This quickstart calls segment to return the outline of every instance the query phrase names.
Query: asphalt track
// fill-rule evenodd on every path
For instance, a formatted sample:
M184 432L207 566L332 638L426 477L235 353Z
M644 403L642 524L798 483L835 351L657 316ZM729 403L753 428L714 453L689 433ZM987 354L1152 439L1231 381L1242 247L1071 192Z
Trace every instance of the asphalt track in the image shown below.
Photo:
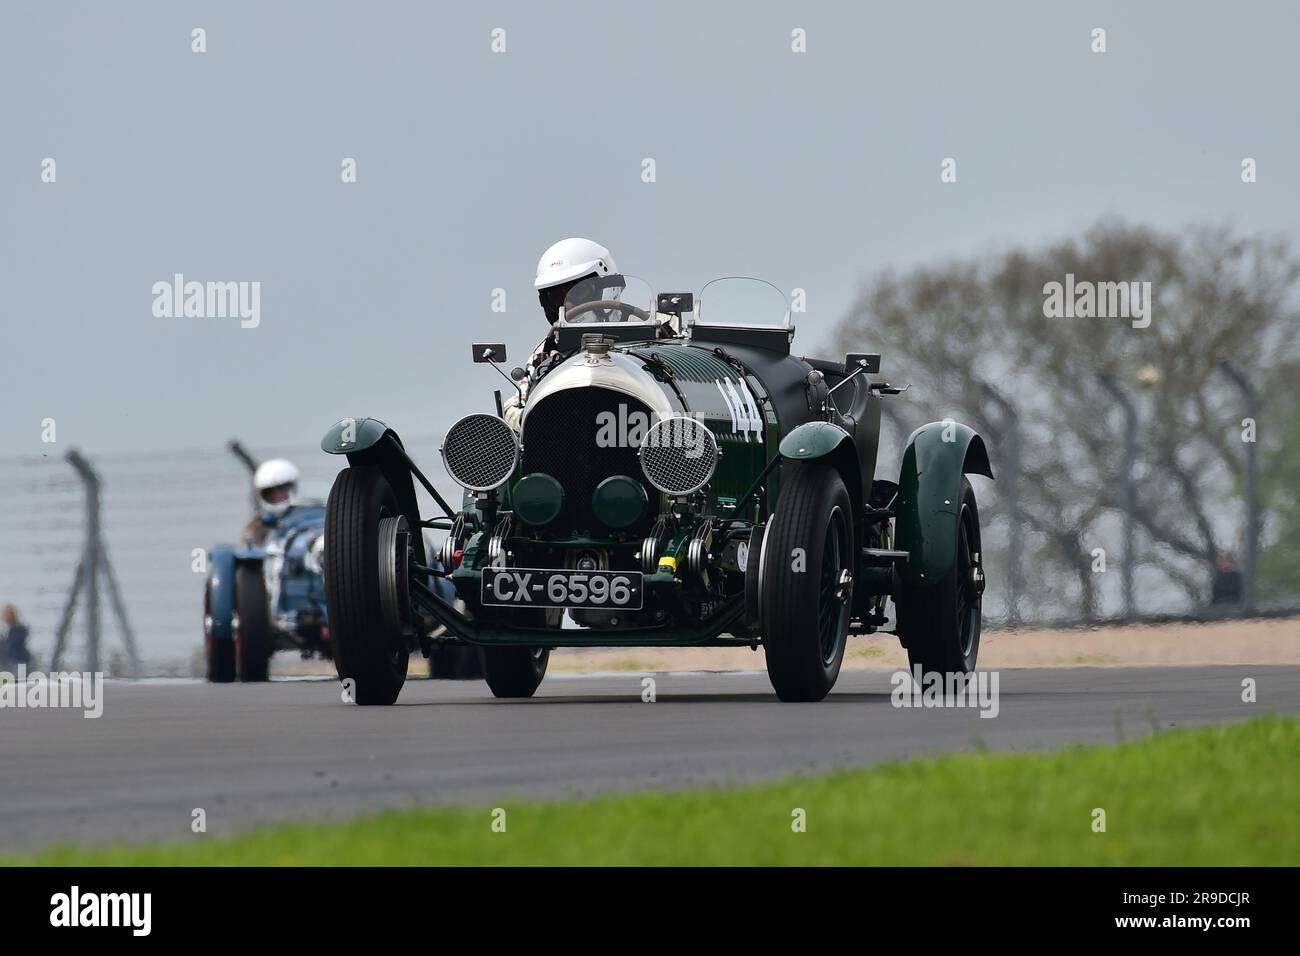
M206 810L209 837L275 821L326 819L408 804L506 802L512 797L563 797L615 790L721 784L870 764L893 758L976 748L1023 750L1134 738L1165 728L1232 721L1273 712L1300 713L1300 667L1020 669L1000 671L1000 713L990 720L969 709L899 709L891 706L889 671L845 671L831 697L819 704L779 704L763 674L656 674L657 701L642 702L642 674L548 678L532 701L496 701L483 683L409 681L394 708L359 708L343 703L333 680L214 686L195 682L107 683L102 718L85 720L79 711L0 709L0 854L51 845L191 839L191 811ZM1242 703L1242 679L1256 679L1259 703Z

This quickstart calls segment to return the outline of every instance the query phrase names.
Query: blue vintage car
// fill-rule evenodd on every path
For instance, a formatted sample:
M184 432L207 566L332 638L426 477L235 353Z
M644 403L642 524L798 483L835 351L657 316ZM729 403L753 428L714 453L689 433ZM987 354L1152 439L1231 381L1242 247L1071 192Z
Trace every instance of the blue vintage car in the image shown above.
M209 552L209 569L204 598L204 636L208 680L217 683L268 680L270 656L277 650L296 650L305 659L315 656L332 658L325 598L322 557L325 507L321 501L308 501L294 506L278 518L267 512L262 520L273 527L262 547L216 546ZM475 648L437 643L429 655L429 677L449 679L478 679L483 675ZM454 599L454 591L443 579L431 580L429 585L448 600Z
M305 659L317 655L331 657L321 560L323 552L324 505L318 501L309 501L294 506L277 518L269 513L263 519L272 528L262 547L217 546L211 550L204 602L204 632L208 679L213 682L266 681L272 652L283 649L297 650Z

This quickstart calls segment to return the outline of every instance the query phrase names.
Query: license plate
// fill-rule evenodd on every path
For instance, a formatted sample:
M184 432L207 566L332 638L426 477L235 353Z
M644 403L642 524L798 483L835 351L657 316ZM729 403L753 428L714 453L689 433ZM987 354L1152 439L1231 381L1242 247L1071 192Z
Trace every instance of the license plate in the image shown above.
M641 572L625 571L578 571L547 569L489 569L482 574L481 598L484 605L517 607L642 609L643 604L643 576Z

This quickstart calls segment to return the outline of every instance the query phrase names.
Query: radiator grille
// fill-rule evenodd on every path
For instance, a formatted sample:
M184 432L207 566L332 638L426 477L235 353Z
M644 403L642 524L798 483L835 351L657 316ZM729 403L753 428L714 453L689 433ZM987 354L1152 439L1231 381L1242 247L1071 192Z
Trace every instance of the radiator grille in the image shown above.
M659 492L645 480L637 455L638 448L626 441L628 434L621 428L613 429L617 440L612 447L600 447L596 442L604 414L612 414L614 422L636 422L638 416L643 424L653 421L647 405L625 394L597 387L562 389L528 406L523 433L523 474L544 472L556 478L565 492L565 510L549 529L558 533L605 533L594 520L591 507L592 494L601 480L614 475L626 475L643 484L652 506L643 522L646 526L658 509L652 503L659 501ZM644 528L636 525L633 534L643 533Z

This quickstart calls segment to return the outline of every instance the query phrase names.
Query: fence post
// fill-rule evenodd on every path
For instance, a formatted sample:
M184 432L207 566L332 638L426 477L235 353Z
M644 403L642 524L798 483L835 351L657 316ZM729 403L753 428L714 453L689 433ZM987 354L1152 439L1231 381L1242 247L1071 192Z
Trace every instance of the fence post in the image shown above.
M85 484L86 504L85 509L86 535L82 553L59 625L50 670L60 670L68 632L75 612L79 596L83 597L86 611L86 668L91 674L100 672L101 625L99 591L101 571L108 586L115 616L131 664L133 676L140 677L141 669L134 636L127 617L124 603L102 538L100 500L102 486L99 477L85 457L76 449L71 449L65 458Z

